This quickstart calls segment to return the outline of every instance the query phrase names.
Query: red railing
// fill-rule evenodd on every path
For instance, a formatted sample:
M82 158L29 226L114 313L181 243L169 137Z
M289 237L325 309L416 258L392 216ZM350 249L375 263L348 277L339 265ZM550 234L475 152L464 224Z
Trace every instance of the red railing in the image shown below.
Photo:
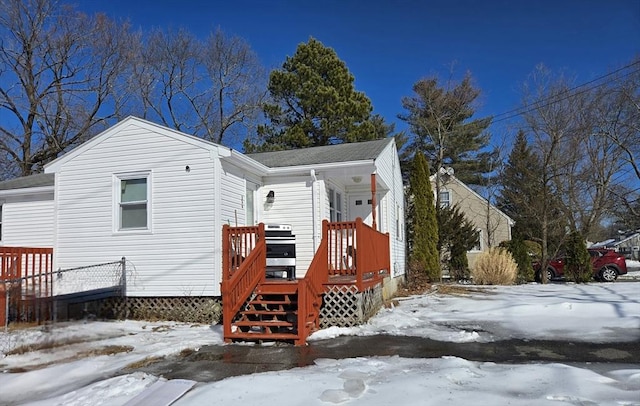
M322 295L325 291L323 286L328 280L328 275L326 261L328 254L328 241L325 235L329 232L324 221L323 224L323 238L319 247L305 275L304 279L300 281L298 292L298 330L299 342L295 345L304 345L308 336L314 331L319 329L319 318L322 301Z
M239 310L259 284L265 280L266 254L266 247L264 229L264 224L250 227L231 227L226 224L223 228L223 276L221 284L221 291L223 304L224 338L231 337L231 322Z
M51 302L53 287L53 248L0 247L0 325L6 325L9 317L21 322L42 322L51 318L52 313Z
M357 218L354 222L339 222L331 223L323 221L323 240L327 239L328 249L327 255L328 271L329 276L351 276L356 278L356 285L360 291L379 283L381 279L388 275L390 270L390 256L389 235L381 233L364 223L361 218Z

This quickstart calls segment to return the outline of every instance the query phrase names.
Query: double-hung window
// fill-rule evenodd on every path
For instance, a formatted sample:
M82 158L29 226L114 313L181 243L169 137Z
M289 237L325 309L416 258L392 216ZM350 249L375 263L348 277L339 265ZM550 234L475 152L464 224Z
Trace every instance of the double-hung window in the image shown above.
M150 230L150 178L149 173L138 174L122 175L117 177L117 196L118 230Z
M451 206L451 196L450 191L445 190L441 190L439 193L439 203L441 208L447 208Z

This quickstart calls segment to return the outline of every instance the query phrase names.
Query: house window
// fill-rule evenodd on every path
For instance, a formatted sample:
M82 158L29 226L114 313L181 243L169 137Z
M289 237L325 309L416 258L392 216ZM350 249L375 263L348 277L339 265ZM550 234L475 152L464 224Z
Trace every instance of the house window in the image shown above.
M333 189L329 189L328 193L329 193L330 218L330 222L338 222L342 221L342 200L341 193L337 192Z
M478 239L475 246L470 250L472 251L482 251L482 246L483 234L482 230L477 230L478 232Z
M118 197L118 230L148 230L150 222L150 211L149 174L139 175L123 176L118 177L119 190Z
M255 221L254 205L255 197L255 190L247 183L246 191L245 198L246 196L245 215L245 221L246 225L254 225Z
M0 204L0 241L2 241L2 237L3 235L2 231L3 213L3 206L4 205Z
M450 192L445 190L441 190L439 193L439 199L440 207L443 208L447 208L451 206L451 197Z

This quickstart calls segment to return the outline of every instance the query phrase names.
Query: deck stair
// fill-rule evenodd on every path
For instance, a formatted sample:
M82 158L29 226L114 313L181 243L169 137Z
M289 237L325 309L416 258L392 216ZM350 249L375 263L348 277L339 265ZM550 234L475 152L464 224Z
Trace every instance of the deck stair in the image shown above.
M221 285L223 308L223 334L226 342L248 341L253 342L285 342L304 346L309 335L320 327L320 315L325 293L333 286L353 285L359 293L381 284L390 269L389 236L378 232L365 224L359 218L352 222L331 223L323 220L323 237L303 279L291 279L267 277L265 231L263 223L256 226L231 227L226 224L223 228L223 278Z
M285 280L281 281L272 281L266 280L257 287L252 296L248 301L244 309L238 312L236 319L231 324L231 334L229 338L233 341L253 341L257 342L268 341L285 341L293 343L298 339L298 282Z

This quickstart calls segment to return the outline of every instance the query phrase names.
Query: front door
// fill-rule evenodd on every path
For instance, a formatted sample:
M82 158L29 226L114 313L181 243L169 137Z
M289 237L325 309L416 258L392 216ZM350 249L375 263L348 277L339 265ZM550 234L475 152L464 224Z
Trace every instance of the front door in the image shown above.
M351 220L355 220L357 217L361 217L365 223L371 226L373 221L372 210L372 206L371 193L367 194L358 194L350 195L349 200L349 215ZM378 215L377 220L378 225L380 222L379 217Z

